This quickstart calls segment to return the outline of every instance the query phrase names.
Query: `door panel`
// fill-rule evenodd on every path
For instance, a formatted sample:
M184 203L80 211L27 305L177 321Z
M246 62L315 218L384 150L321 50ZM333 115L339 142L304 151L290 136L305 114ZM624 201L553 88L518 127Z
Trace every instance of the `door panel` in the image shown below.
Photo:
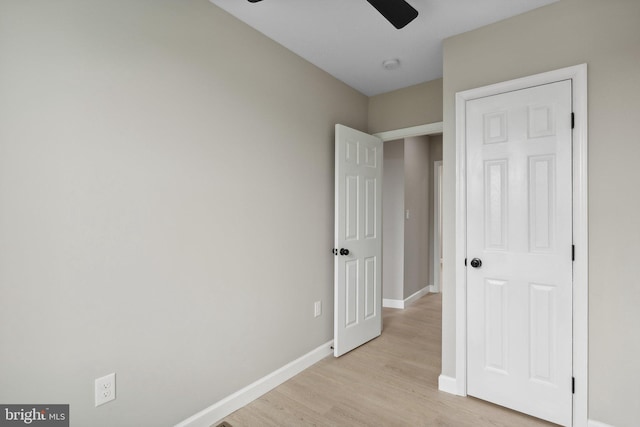
M572 261L571 256L572 224L571 81L555 83L467 101L467 257L482 259L481 267L467 267L467 386L468 394L563 425L570 425L572 412Z
M335 263L334 355L339 356L380 335L382 327L381 268L381 210L382 142L379 138L336 124L336 173L335 178L336 190L335 243L336 250ZM342 255L339 249L347 249L350 253Z
M377 315L379 311L377 300L377 291L376 287L377 283L376 277L377 267L377 257L371 257L365 258L365 269L364 267L365 275L364 281L365 297L365 302L364 319L367 320Z
M489 369L506 374L508 373L507 359L507 338L508 334L507 325L507 307L508 299L506 294L508 285L508 281L487 278L484 283L485 303L485 312L487 315L484 340L485 344L485 369Z
M530 248L531 252L543 252L552 253L554 246L554 239L555 235L554 228L555 204L554 190L555 188L555 155L546 155L544 156L534 156L529 158L529 182L530 208L529 212Z
M499 159L485 162L485 187L484 189L486 197L485 206L487 207L485 225L485 249L492 250L506 250L507 221L506 223L507 195L506 186L507 180L508 160L504 159Z
M345 327L351 327L357 323L358 311L358 260L345 261L344 270L345 271L344 278L344 295L345 299L344 306L344 321Z

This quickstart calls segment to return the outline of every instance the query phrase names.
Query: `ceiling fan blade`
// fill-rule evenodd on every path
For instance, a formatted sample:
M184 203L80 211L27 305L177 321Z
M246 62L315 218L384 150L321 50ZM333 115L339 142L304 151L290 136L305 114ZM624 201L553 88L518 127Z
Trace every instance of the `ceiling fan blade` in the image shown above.
M397 29L401 29L416 18L419 12L404 0L366 0L375 8ZM263 0L248 0L249 2L254 3L262 1Z
M405 1L403 0L366 0L375 8L397 29L401 29L413 20L418 16L418 11Z

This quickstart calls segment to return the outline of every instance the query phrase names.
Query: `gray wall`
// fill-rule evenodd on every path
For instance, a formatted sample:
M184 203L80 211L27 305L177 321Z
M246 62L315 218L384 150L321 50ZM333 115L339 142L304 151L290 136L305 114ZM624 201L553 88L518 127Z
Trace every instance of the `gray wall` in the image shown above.
M333 338L333 258L333 127L336 122L366 131L368 99L203 0L1 0L0 5L0 349L0 403L70 403L73 426L159 426L177 423ZM93 404L93 379L111 372L117 373L118 399L96 409ZM323 300L324 315L314 320L313 301Z
M428 136L405 138L405 210L409 211L409 219L405 217L404 244L405 259L404 266L404 298L407 298L432 283L430 264L431 259L430 244L430 225L433 220L429 199L430 189L433 185L433 166L431 156L431 150Z
M400 300L404 299L404 231L405 223L404 219L405 199L405 182L404 139L384 142L383 181L382 199L383 213L383 239L382 254L383 266L382 270L383 276L382 286L384 299Z
M373 133L438 122L442 122L442 78L375 96L369 98L368 113L368 132Z
M640 366L637 361L640 350L640 292L636 259L640 249L640 200L638 196L640 145L637 128L640 107L640 4L637 0L562 0L555 4L446 40L444 46L444 118L445 270L443 297L443 374L455 377L455 274L451 267L455 257L455 169L445 166L455 164L455 121L454 100L455 92L586 62L588 66L589 114L589 370L589 418L619 427L637 426L640 415L637 399L640 394Z
M433 162L442 158L442 137L438 135L413 137L384 143L383 218L383 299L403 300L432 283L433 213ZM410 219L405 219L405 210L410 210Z

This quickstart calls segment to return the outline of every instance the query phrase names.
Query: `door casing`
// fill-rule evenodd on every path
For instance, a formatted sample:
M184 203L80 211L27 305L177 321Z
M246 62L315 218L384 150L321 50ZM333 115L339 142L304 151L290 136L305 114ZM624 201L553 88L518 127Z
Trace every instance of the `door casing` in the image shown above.
M440 160L434 162L434 176L433 180L434 184L433 192L434 196L433 204L434 222L433 226L434 230L433 261L433 283L431 291L437 293L441 292L441 283L442 277L441 273L442 263L442 182L442 168L443 162Z
M573 237L575 248L575 259L573 265L573 375L575 379L575 390L573 402L573 426L586 427L588 417L588 207L587 116L587 64L574 66L456 93L456 239L455 269L456 341L456 363L455 394L466 396L467 375L466 316L467 286L465 265L467 233L466 228L466 102L470 100L568 79L572 79L572 100L575 123L573 132Z

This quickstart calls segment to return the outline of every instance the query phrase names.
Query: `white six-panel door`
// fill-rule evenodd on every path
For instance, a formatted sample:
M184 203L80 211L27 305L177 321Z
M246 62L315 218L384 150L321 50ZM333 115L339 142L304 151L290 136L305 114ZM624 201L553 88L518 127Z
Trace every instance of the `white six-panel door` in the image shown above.
M467 176L467 394L563 425L571 425L572 409L572 187L571 80L549 84L468 101L466 105Z
M336 125L335 156L335 243L334 289L335 294L334 315L334 356L339 356L380 335L382 328L381 263L381 215L382 141L378 138L341 125Z

